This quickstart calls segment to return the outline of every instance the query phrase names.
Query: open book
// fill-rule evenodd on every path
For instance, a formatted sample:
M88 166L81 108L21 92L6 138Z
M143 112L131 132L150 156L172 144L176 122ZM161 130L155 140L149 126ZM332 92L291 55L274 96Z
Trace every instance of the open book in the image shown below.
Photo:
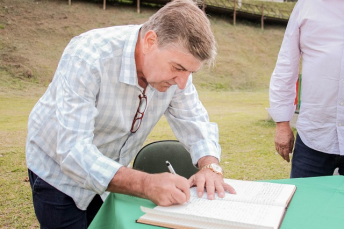
M225 182L229 184L236 190L237 194L231 194L227 193L223 199L216 196L215 200L208 200L206 192L202 198L197 197L196 187L191 188L191 195L190 202L180 205L175 205L167 207L158 206L153 209L141 207L141 210L146 213L136 221L140 223L155 225L170 228L201 228L222 229L233 228L237 229L250 228L278 229L284 217L288 205L296 189L294 185L263 182L245 181L239 180L225 179Z

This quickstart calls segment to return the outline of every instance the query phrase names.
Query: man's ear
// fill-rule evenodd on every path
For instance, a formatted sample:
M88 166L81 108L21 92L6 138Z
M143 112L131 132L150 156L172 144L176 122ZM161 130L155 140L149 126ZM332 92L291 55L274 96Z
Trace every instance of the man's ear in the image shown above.
M157 35L153 30L149 30L145 35L143 41L143 53L145 54L149 52L155 44L156 46L158 41L157 39L158 39Z

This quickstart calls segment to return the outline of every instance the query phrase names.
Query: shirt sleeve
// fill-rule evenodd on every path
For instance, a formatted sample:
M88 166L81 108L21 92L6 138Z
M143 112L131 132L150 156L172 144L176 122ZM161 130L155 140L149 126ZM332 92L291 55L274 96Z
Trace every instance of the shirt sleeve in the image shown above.
M165 113L166 118L170 125L172 130L177 138L190 153L194 164L196 165L201 157L208 156L215 156L220 162L221 149L219 142L218 125L215 123L210 122L208 114L206 110L199 99L197 92L192 82L192 75L190 75L186 88L182 90L177 89L173 98L168 108Z
M300 52L300 34L298 22L299 8L299 1L295 6L288 23L275 68L272 74L270 82L269 96L270 108L266 109L275 122L290 121L295 110L295 106L294 103L296 95L296 84L299 72Z
M97 105L97 98L100 88L101 78L98 61L92 61L98 58L92 56L92 54L82 51L75 53L85 49L76 49L73 51L72 44L70 44L70 50L66 50L59 64L56 78L58 86L56 96L57 103L56 114L58 126L57 147L57 162L60 166L62 171L72 179L82 185L85 189L92 190L100 194L105 191L109 183L121 165L107 157L103 155L93 143L95 124L95 118L98 114Z

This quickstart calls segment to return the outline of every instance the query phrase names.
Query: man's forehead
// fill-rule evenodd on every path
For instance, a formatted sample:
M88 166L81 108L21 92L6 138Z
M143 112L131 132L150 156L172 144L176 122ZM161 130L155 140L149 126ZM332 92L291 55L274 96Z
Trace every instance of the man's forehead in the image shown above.
M170 62L175 65L177 65L175 66L185 71L191 72L193 73L198 71L202 67L202 63L200 61L198 67L196 65L194 69L192 69L191 65L189 69L189 66L185 66L181 63L173 62L174 61Z
M176 65L182 69L192 72L194 72L198 71L201 67L203 63L204 62L200 60L194 56L188 51L180 45L176 43L172 43L167 45L161 50L167 50L171 52L178 53L181 55L172 55L170 61L172 64Z

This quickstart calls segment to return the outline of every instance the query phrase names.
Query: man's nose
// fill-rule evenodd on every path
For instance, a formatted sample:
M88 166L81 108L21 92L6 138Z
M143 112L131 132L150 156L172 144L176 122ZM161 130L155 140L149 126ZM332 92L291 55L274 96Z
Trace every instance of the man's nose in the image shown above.
M176 83L179 89L184 89L186 86L190 73L191 72L183 72L181 73L177 76L176 76L174 80Z

